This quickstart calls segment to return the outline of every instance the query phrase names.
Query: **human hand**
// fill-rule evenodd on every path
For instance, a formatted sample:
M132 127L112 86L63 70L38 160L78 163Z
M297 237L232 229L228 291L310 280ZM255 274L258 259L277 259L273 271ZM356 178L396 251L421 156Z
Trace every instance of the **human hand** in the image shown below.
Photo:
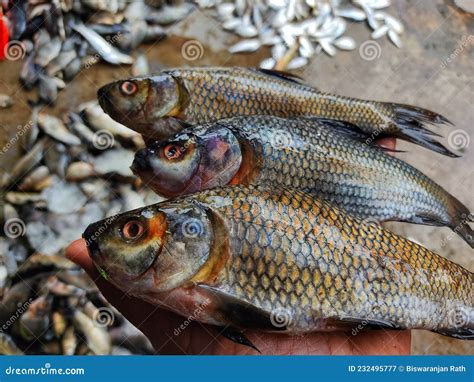
M162 354L232 354L236 355L249 354L256 354L255 350L232 342L222 336L216 328L192 320L183 330L179 327L184 324L187 318L151 305L137 298L128 296L108 282L101 278L88 254L87 248L84 240L80 239L71 244L67 251L67 257L82 267L95 282L107 300L150 339L157 353ZM411 338L409 331L392 331L383 329L376 331L361 331L354 335L350 332L311 333L304 336L290 336L282 334L264 333L253 331L246 331L244 335L264 354L312 354L363 355L392 355L409 354ZM385 139L377 143L391 150L395 148L395 139Z

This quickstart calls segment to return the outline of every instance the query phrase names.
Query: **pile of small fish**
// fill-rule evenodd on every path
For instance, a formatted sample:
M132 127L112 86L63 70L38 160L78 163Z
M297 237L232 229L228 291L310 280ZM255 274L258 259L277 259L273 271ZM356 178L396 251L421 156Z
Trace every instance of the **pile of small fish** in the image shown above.
M93 354L97 355L114 354L153 354L153 349L146 338L105 301L93 282L77 267L62 256L52 255L32 254L11 277L11 285L2 297L2 308L0 312L2 327L0 334L0 354L12 355L31 354L51 354L78 355Z
M55 101L59 91L83 69L90 67L102 59L111 64L133 64L134 58L125 52L130 52L142 43L159 41L167 34L163 26L173 23L190 13L194 7L191 3L158 1L92 0L83 1L73 0L34 1L20 0L6 2L4 8L9 24L11 40L6 48L6 59L16 60L25 57L20 74L20 82L27 90L37 86L39 100L49 104Z
M256 51L263 46L268 46L272 48L272 57L261 62L260 67L267 69L275 68L278 62L288 55L291 56L286 69L294 69L307 65L311 58L322 51L331 56L335 56L337 49L344 50L352 50L356 48L356 42L352 37L345 35L348 23L365 21L372 30L371 38L377 39L387 35L391 42L401 48L400 36L403 32L403 26L399 20L382 10L390 6L390 0L355 0L344 2L340 0L240 0L236 1L214 0L197 0L198 5L203 8L215 7L217 13L216 17L221 22L224 29L232 31L243 39L228 49L231 53Z
M0 239L0 266L1 316L0 353L11 354L22 352L29 354L106 354L151 353L152 349L147 339L106 302L84 272L64 258L64 249L80 235L91 221L161 200L152 192L144 190L128 168L135 150L144 146L140 135L115 122L103 112L97 102L89 102L79 106L75 112L70 112L61 119L49 115L34 107L30 123L16 142L24 152L11 171L1 180L2 194L1 220L4 231Z
M126 293L158 306L217 328L218 332L233 341L257 349L243 332L250 329L291 334L302 334L314 331L348 330L362 323L365 328L424 329L460 339L474 339L474 274L417 244L384 229L374 222L390 220L449 227L474 248L474 232L469 224L474 218L466 206L422 173L374 144L375 139L383 137L400 138L448 156L457 157L432 137L440 135L428 127L451 123L446 118L432 111L413 106L349 98L320 92L289 73L259 69L208 67L168 69L151 76L125 79L103 86L98 92L99 104L111 117L143 135L148 146L136 153L131 169L157 193L173 199L128 212L91 224L84 233L90 256L104 278Z

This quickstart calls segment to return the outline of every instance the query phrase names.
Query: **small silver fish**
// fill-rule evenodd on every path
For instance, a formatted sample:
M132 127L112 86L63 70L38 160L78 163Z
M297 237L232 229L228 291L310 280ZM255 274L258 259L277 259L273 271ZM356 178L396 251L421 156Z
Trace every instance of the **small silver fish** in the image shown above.
M73 25L73 29L84 37L103 59L108 62L112 64L133 64L134 61L132 57L121 52L108 43L107 41L98 34L84 25L82 24Z
M59 141L68 145L79 145L81 142L79 138L70 132L69 132L62 121L54 116L43 113L39 113L38 118L38 122L39 126L46 134L55 139Z

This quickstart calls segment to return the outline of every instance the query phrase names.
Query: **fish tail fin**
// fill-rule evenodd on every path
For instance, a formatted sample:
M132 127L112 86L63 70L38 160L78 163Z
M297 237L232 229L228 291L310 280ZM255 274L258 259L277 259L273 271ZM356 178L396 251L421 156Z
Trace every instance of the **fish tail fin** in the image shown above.
M399 130L394 135L399 138L403 139L439 153L451 157L460 157L449 150L439 142L432 137L441 135L428 129L426 125L453 125L448 119L441 115L426 109L408 105L391 103L384 104L394 113L393 122Z
M461 237L474 249L474 232L468 223L474 221L474 214L470 213L469 209L457 199L449 194L450 199L449 202L448 212L451 220L450 228Z
M463 240L469 244L471 248L474 248L474 232L469 225L469 222L474 222L474 216L464 204L456 198L440 187L442 195L439 201L444 207L442 212L421 212L404 221L409 223L439 226L447 226L455 233L459 235Z
M467 242L470 246L470 247L474 249L474 232L471 228L466 222L461 225L457 227L461 227L462 228L457 230L455 229L457 228L453 229L457 234L463 238L463 240Z

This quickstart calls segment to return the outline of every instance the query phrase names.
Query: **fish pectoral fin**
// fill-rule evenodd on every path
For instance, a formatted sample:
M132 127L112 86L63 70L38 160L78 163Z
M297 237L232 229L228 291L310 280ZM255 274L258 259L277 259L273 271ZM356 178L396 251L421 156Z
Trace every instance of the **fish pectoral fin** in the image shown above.
M241 345L247 346L255 350L259 353L261 354L261 352L243 333L231 327L218 327L219 331L220 334L231 341L237 343Z
M432 332L442 335L462 340L474 340L474 329L472 328L466 328L464 329L461 328L457 329L452 329L436 330L432 330Z
M212 301L216 311L215 313L219 321L230 326L243 329L251 329L273 331L285 331L287 327L278 327L272 324L271 313L264 310L257 306L222 291L217 288L202 284L200 284L195 287Z
M364 329L374 330L381 329L396 329L400 330L404 328L390 321L378 319L367 319L356 317L351 317L347 316L349 317L345 317L334 319L335 322L339 322L340 324L354 326L360 325Z
M269 69L257 68L255 70L261 73L291 82L299 84L303 84L303 78L294 74L284 71L275 70Z

